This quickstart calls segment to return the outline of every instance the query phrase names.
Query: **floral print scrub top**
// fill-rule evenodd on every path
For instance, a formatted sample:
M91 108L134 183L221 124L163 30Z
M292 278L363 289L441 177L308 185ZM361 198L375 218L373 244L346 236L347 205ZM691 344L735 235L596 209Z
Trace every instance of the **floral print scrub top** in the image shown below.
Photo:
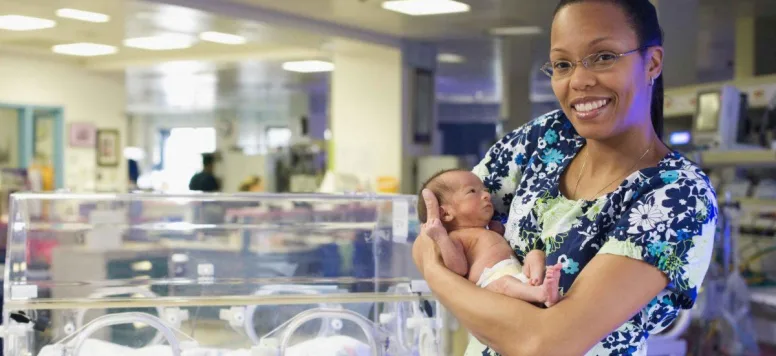
M706 175L692 162L675 152L668 154L657 166L640 170L627 177L616 190L593 201L567 199L558 191L561 174L586 141L578 135L563 111L554 111L538 118L507 135L492 147L485 158L473 170L491 192L496 214L506 228L505 236L521 262L530 249L542 249L546 252L548 265L563 263L560 285L561 296L569 289L577 276L589 261L598 254L614 254L644 261L664 272L670 279L668 287L627 322L597 344L587 355L646 355L646 342L648 335L660 332L675 320L679 311L693 307L697 292L710 263L718 213L716 195ZM473 338L466 351L467 356L491 356L497 354Z

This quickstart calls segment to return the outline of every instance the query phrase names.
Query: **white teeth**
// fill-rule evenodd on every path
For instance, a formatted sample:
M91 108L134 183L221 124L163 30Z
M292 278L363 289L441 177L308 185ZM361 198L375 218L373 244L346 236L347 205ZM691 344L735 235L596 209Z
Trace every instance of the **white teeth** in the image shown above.
M585 112L597 109L607 104L607 100L599 100L597 101L580 104L575 105L575 109L580 112Z

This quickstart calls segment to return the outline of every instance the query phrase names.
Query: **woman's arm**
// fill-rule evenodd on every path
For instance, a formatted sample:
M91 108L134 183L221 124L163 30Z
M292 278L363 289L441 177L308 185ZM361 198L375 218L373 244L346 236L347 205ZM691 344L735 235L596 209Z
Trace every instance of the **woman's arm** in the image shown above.
M467 280L451 272L439 263L438 257L427 256L426 263L423 274L434 294L445 307L455 315L459 322L481 341L504 356L523 355L581 355L629 319L666 287L668 280L664 274L656 268L644 262L625 257L612 255L601 255L596 257L583 269L570 290L558 304L548 309L541 309L525 302L479 288ZM428 243L421 240L416 246L416 254L436 253L433 246L422 246Z

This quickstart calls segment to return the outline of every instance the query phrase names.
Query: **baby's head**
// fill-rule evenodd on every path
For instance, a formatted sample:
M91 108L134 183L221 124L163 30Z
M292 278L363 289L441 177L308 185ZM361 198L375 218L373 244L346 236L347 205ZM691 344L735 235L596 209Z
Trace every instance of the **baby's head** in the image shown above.
M422 194L423 189L429 189L437 198L440 208L439 215L441 221L449 231L460 228L483 227L487 226L493 215L494 210L489 193L480 179L470 171L458 169L452 169L439 172L432 176L423 186L420 190L417 209L419 218L422 223L426 222L428 216Z

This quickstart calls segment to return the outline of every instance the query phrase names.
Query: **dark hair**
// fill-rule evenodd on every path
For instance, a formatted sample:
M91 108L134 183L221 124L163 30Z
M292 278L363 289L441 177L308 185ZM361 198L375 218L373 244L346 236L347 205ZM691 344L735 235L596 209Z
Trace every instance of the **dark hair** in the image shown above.
M203 153L202 156L202 162L203 166L207 166L205 167L212 165L215 161L215 155L210 153Z
M611 3L620 7L626 15L632 27L636 33L642 55L644 55L648 47L653 46L663 46L664 35L659 23L657 11L654 5L648 0L560 0L560 1L554 12L554 16L563 8L572 4L594 1ZM651 104L651 120L655 131L658 137L662 140L663 134L663 127L664 89L662 73L654 81Z
M467 170L455 168L456 169L449 169L440 171L431 176L422 186L418 194L417 211L420 222L425 223L428 215L426 209L425 202L422 195L422 191L427 188L433 192L440 206L443 202L443 194L452 192L454 188L442 180L438 178L444 174L450 172L455 172L459 171L466 172L471 172Z

